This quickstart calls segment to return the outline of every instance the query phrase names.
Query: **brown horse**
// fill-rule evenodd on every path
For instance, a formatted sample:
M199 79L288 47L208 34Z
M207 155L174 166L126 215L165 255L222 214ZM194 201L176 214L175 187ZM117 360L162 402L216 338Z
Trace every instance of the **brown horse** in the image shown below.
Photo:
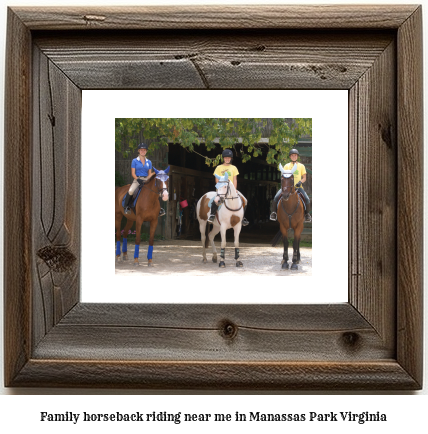
M284 245L284 249L282 265L282 269L289 269L288 259L289 261L288 250L289 245L288 236L288 231L291 227L294 231L293 254L291 269L296 271L300 262L300 239L304 224L304 208L303 203L296 190L294 184L294 178L293 174L296 169L296 165L292 170L288 171L284 170L281 163L279 167L282 173L281 182L281 190L282 194L278 204L277 215L278 222L280 223L280 230L271 242L274 247L282 236Z
M152 257L154 237L158 222L160 207L158 197L161 197L163 201L168 201L168 177L169 167L164 171L159 171L154 168L154 171L142 187L141 191L136 203L135 208L130 214L125 214L122 202L130 187L129 184L121 187L117 187L115 193L115 216L116 238L116 257L118 262L120 259L120 245L121 233L120 228L123 215L127 218L127 222L123 231L124 236L122 248L123 258L124 261L128 259L127 254L127 235L134 222L136 222L136 236L134 258L135 265L139 265L139 249L141 233L141 227L144 221L150 221L149 247L147 257L149 266L152 266Z

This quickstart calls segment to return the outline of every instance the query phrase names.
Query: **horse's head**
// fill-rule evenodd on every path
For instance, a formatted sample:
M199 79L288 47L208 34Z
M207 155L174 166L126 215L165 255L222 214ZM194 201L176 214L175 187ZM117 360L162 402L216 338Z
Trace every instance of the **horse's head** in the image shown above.
M294 181L294 173L297 169L297 165L295 164L291 170L284 170L284 169L281 164L279 164L279 168L282 174L281 179L281 186L282 196L285 201L288 200L289 196L295 192Z
M216 187L218 196L220 196L220 202L224 202L224 201L229 190L229 186L230 180L229 182L227 171L224 176L219 177L216 173L215 176L218 181L215 187Z
M157 170L157 169L153 167L154 171L156 175L155 185L158 189L159 194L161 197L163 201L167 201L169 197L168 188L169 176L168 174L170 169L169 165L168 168L164 170Z

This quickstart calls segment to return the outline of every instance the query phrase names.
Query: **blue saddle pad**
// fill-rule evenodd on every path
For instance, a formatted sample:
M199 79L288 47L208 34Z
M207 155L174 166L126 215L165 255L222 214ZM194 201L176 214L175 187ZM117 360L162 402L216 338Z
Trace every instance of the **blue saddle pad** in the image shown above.
M142 188L140 188L137 192L135 199L131 205L131 208L135 208L136 204L136 203L141 192ZM127 194L125 194L122 201L122 206L124 209L125 205L125 200L127 196Z

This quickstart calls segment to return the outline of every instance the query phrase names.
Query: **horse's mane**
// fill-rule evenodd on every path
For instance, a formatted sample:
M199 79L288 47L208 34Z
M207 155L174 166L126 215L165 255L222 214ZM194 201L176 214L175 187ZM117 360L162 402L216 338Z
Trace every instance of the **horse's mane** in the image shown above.
M152 181L152 180L156 175L155 171L154 173L153 171L148 177L146 181L147 183L151 181Z
M234 191L235 194L237 194L237 191L233 183L234 182L230 182L230 188L232 196Z

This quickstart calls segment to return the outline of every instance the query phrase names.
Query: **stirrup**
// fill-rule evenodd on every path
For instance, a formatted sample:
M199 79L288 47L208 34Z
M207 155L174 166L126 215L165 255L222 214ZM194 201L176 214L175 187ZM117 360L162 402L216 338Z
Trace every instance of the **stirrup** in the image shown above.
M249 224L248 220L244 217L243 216L242 222L242 226L247 226Z
M164 209L162 208L160 208L159 215L158 217L161 217L165 215L166 214Z
M128 205L127 207L125 207L124 212L125 214L129 214L131 213L131 209Z
M306 215L305 213L305 222L310 222L312 221L311 216L308 212Z
M210 223L214 223L215 217L214 213L213 215L212 213L208 218L208 222Z
M272 212L270 215L270 220L275 221L277 221L277 214L276 212Z

